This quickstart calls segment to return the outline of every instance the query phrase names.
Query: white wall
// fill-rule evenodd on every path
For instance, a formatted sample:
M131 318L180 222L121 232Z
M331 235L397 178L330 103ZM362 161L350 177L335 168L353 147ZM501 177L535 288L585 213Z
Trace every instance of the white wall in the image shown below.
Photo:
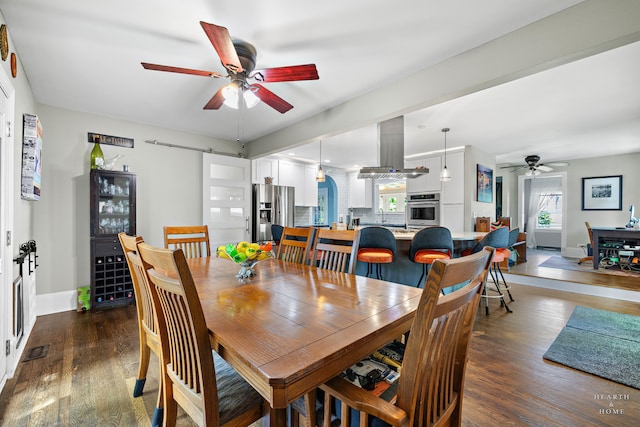
M620 156L614 156L585 159L567 159L571 165L563 168L554 168L558 171L566 171L567 177L567 190L564 201L567 208L566 247L562 248L565 255L573 257L580 257L584 255L583 249L579 248L578 245L588 243L588 236L584 221L589 221L592 227L605 227L624 226L629 220L629 205L633 204L640 210L640 170L638 166L640 162L640 150L638 153ZM622 188L622 210L602 211L582 211L582 177L622 175L623 179ZM520 217L519 209L513 201L518 200L518 182L517 175L523 174L527 171L522 171L517 174L506 172L503 175L509 186L505 184L504 191L512 202L509 213L512 219Z
M43 124L42 196L40 201L33 203L33 237L38 243L39 264L37 292L39 296L74 291L77 287L89 285L90 266L89 251L89 190L90 154L93 144L87 142L87 132L93 132L135 139L133 149L103 145L102 150L107 159L119 154L125 155L118 161L115 170L122 170L122 164L128 164L131 172L137 174L137 232L153 245L163 246L162 226L169 225L198 224L202 222L202 167L201 152L147 144L144 140L156 140L173 144L229 152L239 152L237 143L225 141L82 113L75 112L45 105L37 105L37 112Z

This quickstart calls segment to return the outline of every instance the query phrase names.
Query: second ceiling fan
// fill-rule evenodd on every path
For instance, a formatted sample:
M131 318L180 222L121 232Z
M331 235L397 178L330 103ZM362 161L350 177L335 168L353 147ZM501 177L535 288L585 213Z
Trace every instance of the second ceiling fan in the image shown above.
M542 172L549 172L553 170L553 167L561 167L568 166L570 163L564 162L540 163L540 156L536 155L530 155L525 157L525 165L517 165L505 166L501 168L512 168L513 171L520 169L528 168L527 175L537 175Z
M214 78L226 78L232 81L218 90L203 108L216 110L225 104L237 109L241 102L245 102L248 108L260 101L265 103L279 112L284 113L293 108L291 104L267 89L259 83L282 82L320 79L315 64L310 64L259 69L255 70L257 52L254 46L242 40L231 39L227 28L213 24L200 21L201 25L221 60L222 64L227 71L227 76L216 72L192 69L141 62L144 69L203 76ZM258 83L249 83L253 80Z

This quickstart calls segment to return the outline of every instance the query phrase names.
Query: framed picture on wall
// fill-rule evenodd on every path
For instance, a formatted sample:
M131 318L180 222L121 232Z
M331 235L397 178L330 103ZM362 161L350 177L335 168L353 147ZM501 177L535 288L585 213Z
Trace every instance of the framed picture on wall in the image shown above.
M477 164L477 201L480 202L493 203L493 170L487 167Z
M582 210L622 210L622 174L615 176L592 177L582 178Z

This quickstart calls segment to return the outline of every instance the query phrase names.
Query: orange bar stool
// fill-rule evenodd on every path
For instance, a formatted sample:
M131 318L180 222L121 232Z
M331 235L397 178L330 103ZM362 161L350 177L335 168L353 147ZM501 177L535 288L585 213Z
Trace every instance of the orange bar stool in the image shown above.
M427 275L429 268L434 261L438 259L452 259L454 250L452 236L450 230L445 227L428 227L422 229L416 233L410 244L409 255L412 262L422 264L423 268L422 273L416 287L420 287Z
M472 248L463 251L461 255L466 256L480 251L486 246L490 246L496 249L489 272L493 282L493 286L489 286L488 281L483 291L482 297L485 301L485 311L488 316L489 310L488 300L491 298L499 298L502 306L511 314L512 311L505 301L504 296L503 289L506 291L511 301L515 301L510 292L510 287L508 286L501 270L500 263L509 258L511 252L508 248L509 242L509 231L507 227L500 227L490 232L486 235ZM495 292L497 294L488 294L489 291ZM502 283L499 282L501 277Z
M383 227L371 226L373 227L366 227L360 230L360 239L357 256L357 261L367 263L367 277L371 277L372 273L372 267L375 266L376 270L376 278L383 279L381 265L392 263L396 257L397 250L395 237L391 231Z

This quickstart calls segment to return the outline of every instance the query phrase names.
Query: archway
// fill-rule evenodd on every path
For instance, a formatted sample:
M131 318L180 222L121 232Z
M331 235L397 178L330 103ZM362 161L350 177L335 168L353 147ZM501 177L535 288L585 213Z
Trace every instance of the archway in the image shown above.
M318 203L316 219L315 223L318 224L328 225L338 221L338 215L337 213L338 209L337 194L338 196L337 186L333 178L327 175L324 182L318 183Z

